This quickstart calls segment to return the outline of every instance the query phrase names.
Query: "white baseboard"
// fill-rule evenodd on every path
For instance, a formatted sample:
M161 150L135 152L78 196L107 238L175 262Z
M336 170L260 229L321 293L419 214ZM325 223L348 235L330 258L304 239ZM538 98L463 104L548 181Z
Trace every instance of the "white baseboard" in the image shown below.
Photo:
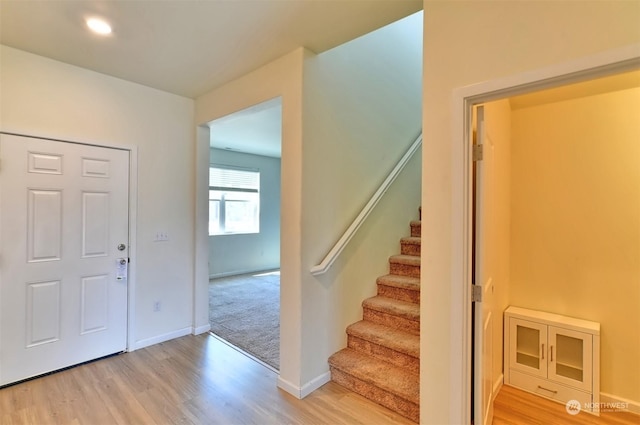
M279 270L279 264L278 266L263 268L265 267L255 269L239 270L219 273L209 274L209 280L213 279L226 277L257 273L263 272L267 272Z
M303 398L310 394L314 391L330 381L331 377L330 372L328 371L323 374L317 377L311 381L305 384L301 389L301 398Z
M187 335L192 334L192 327L189 327L181 329L175 331L142 340L136 341L134 345L133 350L144 348L149 346L164 342Z
M607 404L610 404L612 408L622 408L629 412L635 413L640 415L640 402L626 399L613 395L606 393L600 392L600 404L602 409L608 409Z
M280 376L278 377L277 386L288 393L299 399L301 399L305 397L323 385L330 381L330 372L326 372L310 381L302 386L303 387L298 387L291 383L281 378Z
M502 387L503 385L504 379L504 375L501 373L494 383L493 388L493 396L494 400L495 398Z
M277 386L281 389L295 397L299 399L301 399L301 389L288 381L284 380L281 376L278 376L277 381Z
M199 335L203 333L209 332L211 330L211 326L208 322L206 325L200 326L194 328L194 327L191 328L192 332L190 332L194 335Z

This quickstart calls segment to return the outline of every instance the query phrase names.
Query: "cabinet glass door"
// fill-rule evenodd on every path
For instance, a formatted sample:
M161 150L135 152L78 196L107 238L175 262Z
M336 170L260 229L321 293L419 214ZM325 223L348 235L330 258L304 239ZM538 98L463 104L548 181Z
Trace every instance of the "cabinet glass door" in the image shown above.
M514 318L510 318L510 329L510 367L531 374L546 377L547 373L547 364L546 359L545 346L547 339L547 326L536 323Z
M570 330L553 327L549 327L549 379L579 388L589 390L591 386L592 344L591 335Z

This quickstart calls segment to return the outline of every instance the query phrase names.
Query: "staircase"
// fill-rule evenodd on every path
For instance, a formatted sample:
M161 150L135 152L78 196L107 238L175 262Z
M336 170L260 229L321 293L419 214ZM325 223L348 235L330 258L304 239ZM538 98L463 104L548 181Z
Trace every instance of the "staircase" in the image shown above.
M364 319L347 327L347 347L329 357L331 380L416 422L419 422L419 387L420 273L421 221L411 221L411 237L401 238L401 254L389 257L390 273L377 279L377 295L362 302Z

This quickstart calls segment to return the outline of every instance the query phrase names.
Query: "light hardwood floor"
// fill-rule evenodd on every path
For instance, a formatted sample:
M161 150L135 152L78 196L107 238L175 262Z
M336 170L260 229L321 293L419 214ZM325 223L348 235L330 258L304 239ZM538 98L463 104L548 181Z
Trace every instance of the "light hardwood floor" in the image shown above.
M83 365L19 384L0 389L0 425L25 424L85 424L96 425L127 424L179 424L266 425L270 424L331 425L412 425L410 421L331 382L300 401L276 387L276 373L208 334L189 336ZM574 416L568 415L563 405L505 386L496 397L494 425L640 425L640 416L624 413L603 413L600 418L584 413Z
M636 425L640 424L640 416L626 412L604 412L598 417L588 413L580 412L576 415L568 414L564 405L526 392L509 386L503 386L496 398L494 404L494 416L493 425Z
M247 357L210 335L206 334L198 336L188 336L132 352L100 360L19 384L0 389L0 425L21 424L230 424L363 424L372 425L395 424L408 425L412 422L331 382L302 400L298 400L276 387L276 373Z

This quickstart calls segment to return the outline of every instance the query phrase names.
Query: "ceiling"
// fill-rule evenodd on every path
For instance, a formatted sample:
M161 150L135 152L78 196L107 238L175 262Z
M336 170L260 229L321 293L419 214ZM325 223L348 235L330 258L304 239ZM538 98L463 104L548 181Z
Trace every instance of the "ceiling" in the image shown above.
M281 158L281 138L282 132L281 123L282 105L281 98L279 97L221 118L209 123L211 131L211 138L210 145L214 148L254 154L264 156Z
M301 46L320 53L406 16L421 9L423 0L100 0L0 0L0 42L5 45L186 97L194 98L260 67ZM111 23L114 32L108 36L97 36L86 29L84 19L91 16L102 17Z

